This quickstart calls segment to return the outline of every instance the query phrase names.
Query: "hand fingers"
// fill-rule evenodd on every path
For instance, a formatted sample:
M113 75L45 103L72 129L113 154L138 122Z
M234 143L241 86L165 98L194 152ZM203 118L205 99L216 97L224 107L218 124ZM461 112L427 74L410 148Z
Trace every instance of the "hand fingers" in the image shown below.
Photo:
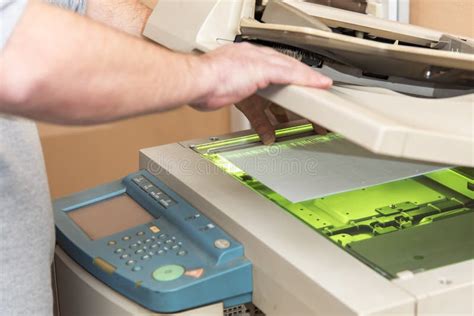
M265 55L267 63L273 64L273 75L269 81L273 84L287 84L291 83L299 85L315 87L316 88L330 88L332 85L332 80L292 57L280 53L273 49L266 47L257 47L259 53ZM268 73L272 75L272 72Z
M276 139L275 130L274 126L271 123L268 117L263 113L263 115L259 115L252 125L256 132L259 136L261 140L264 145L269 145L274 143Z
M260 97L255 95L243 101L236 104L236 106L247 118L250 122L251 125L260 137L261 140L266 146L275 142L275 130L268 117L265 112L266 108L271 104L271 102Z
M240 44L229 44L203 56L203 67L210 75L204 77L211 78L205 86L207 90L203 97L199 97L198 101L203 104L199 109L216 109L224 105L237 102L253 94L259 89L265 88L272 84L282 85L293 84L318 88L329 88L332 84L332 80L320 74L313 69L295 59L277 52L273 49L258 47L245 43ZM288 120L277 112L274 116L279 120ZM268 121L262 124L267 125Z
M324 135L328 134L328 130L321 126L313 122L312 123L314 132L319 135Z
M243 54L247 55L249 60L253 64L254 69L258 69L262 79L259 85L260 89L264 88L270 84L281 84L279 85L291 84L326 89L332 87L332 80L316 71L312 68L294 58L281 53L269 47L257 46L246 43L240 43L239 48Z
M269 67L271 70L267 72L268 80L271 84L292 84L316 88L327 89L331 87L333 83L331 79L321 74L309 67L295 60L285 60L280 56L272 58L268 61L274 67ZM292 58L284 56L286 58ZM283 63L280 66L279 63Z

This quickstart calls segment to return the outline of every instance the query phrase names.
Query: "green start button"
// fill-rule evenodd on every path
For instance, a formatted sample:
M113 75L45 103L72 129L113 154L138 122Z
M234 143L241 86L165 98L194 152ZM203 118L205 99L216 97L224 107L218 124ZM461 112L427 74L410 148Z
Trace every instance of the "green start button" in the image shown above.
M158 281L164 282L168 281L172 281L179 278L180 277L184 274L185 270L182 266L176 265L166 265L161 267L160 267L155 270L152 275L155 280Z

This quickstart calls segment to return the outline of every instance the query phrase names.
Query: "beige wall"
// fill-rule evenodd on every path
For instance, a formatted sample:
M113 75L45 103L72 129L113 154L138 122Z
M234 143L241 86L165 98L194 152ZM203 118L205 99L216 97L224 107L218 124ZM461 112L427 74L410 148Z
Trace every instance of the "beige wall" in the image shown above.
M410 23L451 33L465 36L474 37L474 0L410 0Z
M66 195L117 179L137 170L138 166L138 149L184 140L222 134L229 132L229 110L210 113L201 113L188 108L183 108L173 112L147 116L116 123L95 127L76 128L39 124L39 128L51 190L53 198Z

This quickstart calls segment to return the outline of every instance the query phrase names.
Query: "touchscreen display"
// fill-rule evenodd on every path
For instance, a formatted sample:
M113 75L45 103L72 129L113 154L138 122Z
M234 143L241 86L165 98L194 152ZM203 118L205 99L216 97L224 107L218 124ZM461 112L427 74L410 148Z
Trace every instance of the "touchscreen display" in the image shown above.
M136 202L126 194L113 198L109 199L72 211L68 212L69 217L79 226L90 239L95 240L103 238L152 221L155 218L150 214Z

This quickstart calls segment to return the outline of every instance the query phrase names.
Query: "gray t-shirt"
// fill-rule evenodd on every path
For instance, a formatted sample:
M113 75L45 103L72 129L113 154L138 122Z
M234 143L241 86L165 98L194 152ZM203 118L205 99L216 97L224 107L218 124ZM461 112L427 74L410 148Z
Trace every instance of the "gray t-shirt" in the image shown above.
M50 197L41 146L35 124L31 121L0 114L0 316L30 315L52 315L53 307L51 280L51 265L54 248L54 227ZM0 50L8 44L8 40L17 22L21 17L28 0L0 0ZM85 7L82 0L65 0L57 2L78 11L83 11Z

